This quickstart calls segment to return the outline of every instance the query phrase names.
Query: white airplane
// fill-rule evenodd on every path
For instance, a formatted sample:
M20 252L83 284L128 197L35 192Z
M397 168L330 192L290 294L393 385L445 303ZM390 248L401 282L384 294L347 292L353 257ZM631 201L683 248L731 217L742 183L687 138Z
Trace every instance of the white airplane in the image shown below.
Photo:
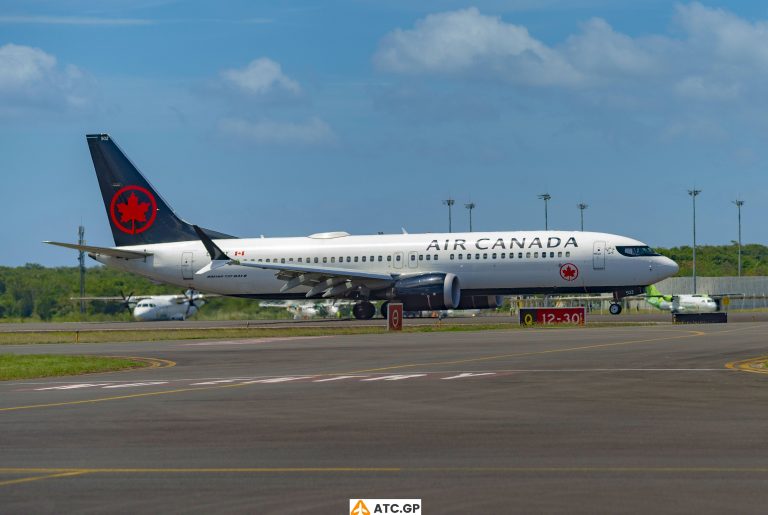
M669 311L672 313L711 313L719 311L722 300L725 295L713 296L702 294L690 294L668 295L662 294L655 286L651 285L646 288L646 301L651 305L661 310Z
M132 295L117 297L74 297L70 300L82 300L119 301L132 310L133 317L138 321L184 320L195 315L205 303L205 296L190 289L183 294L175 295L152 295L136 296Z
M292 238L239 238L193 225L180 219L107 134L90 134L87 139L116 246L105 247L55 242L48 243L87 252L91 258L110 266L181 287L232 296L265 299L354 299L353 314L358 319L371 319L376 312L372 300L401 301L406 311L495 308L499 295L611 292L615 299L644 292L644 287L677 273L678 265L637 240L613 234L571 231L518 231L351 236L345 232L327 232ZM610 312L618 314L622 307L614 302Z
M318 317L327 318L333 318L337 317L340 309L339 303L332 301L316 302L318 301L307 301L286 300L282 301L261 302L260 307L272 307L284 309L292 313L295 320L305 319Z

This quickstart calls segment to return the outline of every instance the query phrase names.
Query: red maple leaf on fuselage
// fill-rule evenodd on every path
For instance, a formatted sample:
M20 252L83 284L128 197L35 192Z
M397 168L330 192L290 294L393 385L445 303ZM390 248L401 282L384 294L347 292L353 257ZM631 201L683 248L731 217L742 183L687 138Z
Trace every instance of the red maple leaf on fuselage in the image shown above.
M119 209L121 222L133 222L132 229L133 233L135 230L135 222L147 222L147 212L150 206L149 202L139 202L135 193L131 193L127 201L128 202L117 204L118 211Z
M572 278L574 277L576 272L573 268L569 266L562 271L562 274L564 278Z

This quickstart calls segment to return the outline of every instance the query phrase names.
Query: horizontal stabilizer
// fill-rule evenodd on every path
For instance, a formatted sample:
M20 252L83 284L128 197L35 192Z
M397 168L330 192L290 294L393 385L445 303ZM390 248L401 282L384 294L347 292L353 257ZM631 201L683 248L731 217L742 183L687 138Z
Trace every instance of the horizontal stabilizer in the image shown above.
M153 254L152 253L141 251L120 249L122 248L103 247L65 243L50 241L44 241L43 243L54 245L94 254L97 254L126 259L142 259Z

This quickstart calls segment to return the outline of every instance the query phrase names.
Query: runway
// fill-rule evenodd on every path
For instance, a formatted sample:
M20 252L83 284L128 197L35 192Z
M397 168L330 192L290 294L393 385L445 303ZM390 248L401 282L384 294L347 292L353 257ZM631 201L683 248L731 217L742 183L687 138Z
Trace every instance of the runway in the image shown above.
M727 325L583 328L576 329L394 334L268 339L152 342L148 343L9 346L2 352L118 355L157 358L157 367L135 371L0 383L0 504L3 513L140 512L346 513L349 498L421 498L425 513L604 512L764 512L768 497L768 441L765 437L768 375L727 368L725 364L767 355L764 322Z

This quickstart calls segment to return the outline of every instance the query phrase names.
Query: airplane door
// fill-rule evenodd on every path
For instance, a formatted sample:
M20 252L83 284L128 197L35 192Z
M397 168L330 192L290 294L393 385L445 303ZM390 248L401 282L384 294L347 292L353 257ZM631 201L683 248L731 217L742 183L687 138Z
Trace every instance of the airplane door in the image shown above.
M394 268L402 268L403 266L403 253L401 252L396 252L393 257L394 261Z
M593 268L597 270L598 269L605 269L605 251L606 241L595 241L593 245Z
M183 252L181 259L181 268L182 278L185 280L191 280L194 278L193 265L193 252Z
M408 257L408 267L411 268L417 268L418 266L418 252L414 251L410 251Z

